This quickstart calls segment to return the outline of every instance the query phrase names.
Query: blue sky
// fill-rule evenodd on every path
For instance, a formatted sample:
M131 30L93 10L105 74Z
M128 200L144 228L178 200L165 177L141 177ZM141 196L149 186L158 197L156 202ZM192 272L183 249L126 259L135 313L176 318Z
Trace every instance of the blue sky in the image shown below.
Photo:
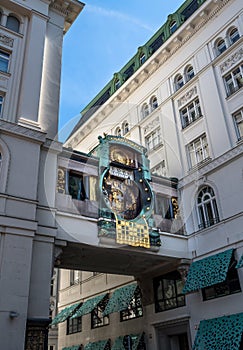
M166 20L168 15L176 11L183 2L183 0L173 0L169 1L161 0L115 0L86 0L85 7L64 37L63 52L59 122L59 137L60 141L64 141L75 124L79 119L81 110L87 105L112 78L114 73L120 70L136 52L138 47L146 43Z

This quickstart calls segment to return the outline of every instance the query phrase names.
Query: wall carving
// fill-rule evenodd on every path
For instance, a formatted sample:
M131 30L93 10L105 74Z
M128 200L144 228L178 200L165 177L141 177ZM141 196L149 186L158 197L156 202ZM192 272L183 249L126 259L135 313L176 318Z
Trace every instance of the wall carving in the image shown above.
M156 127L159 123L159 116L154 119L144 127L144 134L146 134Z
M243 56L243 48L241 48L233 54L223 63L220 66L221 73L223 73L231 67L237 62L241 60Z
M13 45L14 39L11 38L7 36L0 33L0 42L7 46L12 47L13 47Z
M197 88L195 85L193 88L188 91L179 99L178 99L177 103L178 101L178 107L180 107L184 104L188 102L193 96L197 94Z

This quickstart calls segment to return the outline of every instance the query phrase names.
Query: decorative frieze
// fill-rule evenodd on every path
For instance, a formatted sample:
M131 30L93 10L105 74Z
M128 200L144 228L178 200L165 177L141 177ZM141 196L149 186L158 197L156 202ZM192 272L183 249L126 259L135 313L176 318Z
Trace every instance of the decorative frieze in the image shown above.
M185 104L190 100L193 99L191 98L197 94L197 88L195 85L193 88L188 91L179 99L178 99L177 103L178 101L178 107L180 107Z
M159 124L159 116L154 119L144 127L144 134L147 134L148 133L153 129Z
M242 59L243 55L243 48L240 48L239 50L234 53L224 62L220 65L221 74L222 73L223 73L233 66L236 63Z
M1 33L0 34L0 42L5 45L10 47L14 47L13 46L14 39L11 38Z

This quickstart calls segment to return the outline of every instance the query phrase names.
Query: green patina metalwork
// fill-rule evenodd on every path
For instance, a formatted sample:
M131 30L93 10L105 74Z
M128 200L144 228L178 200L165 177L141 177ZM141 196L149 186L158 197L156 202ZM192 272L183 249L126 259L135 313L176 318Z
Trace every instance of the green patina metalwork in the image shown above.
M93 311L93 310L99 303L100 302L104 299L107 294L107 293L95 297L84 302L79 309L78 308L71 318L75 318L88 314Z
M243 255L242 255L238 262L236 266L236 268L242 268L243 266Z
M120 288L115 290L112 295L104 311L103 315L105 316L112 313L121 311L126 310L132 299L134 295L135 289L136 291L137 286L136 284L132 284Z
M64 309L59 313L58 313L52 321L50 325L50 326L55 325L59 323L63 322L69 317L73 315L73 314L76 310L81 304L82 303L77 303L67 307Z
M79 350L80 349L80 345L73 345L75 346L65 347L61 350Z
M188 293L203 288L208 287L221 282L224 282L226 278L229 266L233 251L233 248L218 254L203 259L198 261L193 262L189 269L186 282L184 287L182 293Z
M125 337L121 336L117 338L116 338L114 343L111 349L112 350L126 350L123 344L123 340L124 338Z
M243 313L235 314L212 319L204 320L201 321L198 329L193 347L193 350L239 350L243 331Z
M110 342L109 340L101 340L103 341L91 342L85 345L84 350L106 350L106 348L108 349Z

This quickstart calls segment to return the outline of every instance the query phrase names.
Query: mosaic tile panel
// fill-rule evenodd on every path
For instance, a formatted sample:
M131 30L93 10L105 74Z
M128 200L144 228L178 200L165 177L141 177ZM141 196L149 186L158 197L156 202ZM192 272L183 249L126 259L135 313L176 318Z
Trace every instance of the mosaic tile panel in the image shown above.
M76 318L85 315L89 313L98 305L100 301L102 301L107 294L103 294L98 296L97 296L84 302L81 306L75 313L71 318Z
M206 320L201 321L199 327L192 350L239 350L243 329L243 313Z
M137 286L136 284L132 284L115 290L112 295L106 307L104 312L104 316L109 314L111 313L118 312L122 311L126 309L130 303L134 295L135 289L136 291Z
M109 341L107 340L103 340L101 341L89 343L85 345L84 350L105 350L106 346L107 345Z
M219 283L225 281L226 277L233 251L233 249L228 250L192 263L189 269L186 282L184 287L182 293L187 293Z
M65 347L61 350L79 350L80 349L80 345L74 345L76 346Z
M123 344L123 340L124 338L125 337L121 336L117 338L116 338L114 343L111 349L112 350L126 350Z
M236 266L236 268L240 268L243 267L243 255L242 255L238 262Z

